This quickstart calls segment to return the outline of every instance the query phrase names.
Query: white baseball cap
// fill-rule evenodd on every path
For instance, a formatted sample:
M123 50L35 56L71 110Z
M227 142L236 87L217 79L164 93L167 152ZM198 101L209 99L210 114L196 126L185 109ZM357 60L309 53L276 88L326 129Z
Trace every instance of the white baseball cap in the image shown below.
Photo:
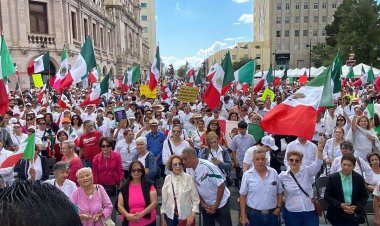
M264 136L263 138L262 136L261 142L262 144L267 146L271 148L273 150L278 150L278 148L275 144L275 141L273 137L269 136Z

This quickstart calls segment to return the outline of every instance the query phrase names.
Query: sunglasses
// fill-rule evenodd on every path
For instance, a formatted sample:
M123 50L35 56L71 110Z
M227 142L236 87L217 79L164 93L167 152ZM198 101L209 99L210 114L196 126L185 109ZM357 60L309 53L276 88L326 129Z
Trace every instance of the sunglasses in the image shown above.
M61 124L71 124L68 122L64 122Z
M172 166L173 167L182 167L183 165L183 163L179 163L181 162L177 163L173 163Z
M46 125L46 123L39 123L39 125Z
M218 126L218 123L211 123L210 125Z
M300 163L300 160L298 159L291 158L290 157L289 162L294 163Z
M73 118L73 120L80 120L77 118Z
M344 121L344 119L337 119L337 121Z
M181 133L181 131L179 130L172 130L173 133Z
M107 148L111 147L111 145L101 145L101 148Z
M142 173L142 169L133 169L132 168L131 173Z
M33 130L27 130L27 132L32 133L36 132Z

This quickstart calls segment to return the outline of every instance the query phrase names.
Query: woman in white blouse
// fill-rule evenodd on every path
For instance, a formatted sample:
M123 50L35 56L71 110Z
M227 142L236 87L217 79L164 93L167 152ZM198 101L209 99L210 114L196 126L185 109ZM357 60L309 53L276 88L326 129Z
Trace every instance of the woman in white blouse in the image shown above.
M68 179L69 165L68 163L63 161L58 161L53 167L53 172L55 177L56 178L45 181L45 183L48 183L56 187L60 190L69 198L70 198L73 191L77 188L76 184L72 181Z
M333 134L333 138L328 139L323 150L323 159L326 165L327 165L327 169L329 169L331 165L335 158L341 156L342 154L341 150L340 149L340 145L344 140L344 129L341 127L336 127L334 130Z
M117 153L118 151L121 156L123 169L124 171L124 176L127 180L128 175L129 175L128 171L130 163L134 160L133 159L134 156L137 152L136 147L136 143L134 139L134 133L132 129L127 128L123 133L123 135L125 139L121 140L116 143L115 150Z
M194 133L191 138L192 139L193 147L197 150L195 151L199 152L201 148L201 138L204 132L206 132L205 125L205 123L203 119L201 119L197 121L197 129Z
M179 155L172 155L167 162L167 168L172 172L166 176L164 184L162 188L161 226L182 225L195 225L195 214L199 212L199 205L200 201L198 193L192 176L188 174L183 171L184 167L182 159Z
M183 150L188 147L190 147L189 143L183 139L182 135L181 137L182 131L182 126L178 124L174 124L172 128L171 133L171 137L169 137L164 141L163 145L162 156L163 164L167 165L166 164L168 161L170 156L173 155L181 155Z
M311 200L313 196L312 178L318 173L322 165L322 153L325 141L322 137L318 145L317 158L311 165L301 168L303 154L297 151L289 151L287 154L287 159L290 169L281 173L279 177L284 189L284 197L286 201L284 210L283 211L283 217L286 225L315 226L319 226L319 220L313 204ZM298 186L296 180L297 180L300 186ZM306 194L301 190L303 189L306 193Z

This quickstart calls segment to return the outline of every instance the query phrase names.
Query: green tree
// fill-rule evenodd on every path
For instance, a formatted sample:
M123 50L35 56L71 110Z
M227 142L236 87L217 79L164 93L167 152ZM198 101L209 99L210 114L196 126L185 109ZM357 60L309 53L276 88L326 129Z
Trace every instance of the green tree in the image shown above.
M334 19L332 23L326 26L325 30L327 35L325 46L319 45L314 49L313 54L317 54L313 58L316 63L320 63L326 66L330 64L339 50L343 57L343 62L347 59L350 53L355 53L355 58L358 63L363 63L375 66L378 66L380 63L377 59L377 54L380 49L380 23L379 16L380 8L376 0L345 0L338 8L334 15Z
M182 77L184 77L185 71L185 65L180 66L177 70L177 76Z
M235 71L239 69L251 60L248 58L243 58L238 61L236 61L231 65L233 66L233 70Z

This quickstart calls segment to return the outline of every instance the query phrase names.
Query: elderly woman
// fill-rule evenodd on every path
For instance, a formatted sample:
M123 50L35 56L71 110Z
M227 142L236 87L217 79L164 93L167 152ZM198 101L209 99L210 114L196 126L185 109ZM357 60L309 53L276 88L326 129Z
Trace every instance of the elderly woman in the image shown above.
M184 167L182 159L179 155L172 155L169 159L167 163L167 167L171 173L165 177L165 181L162 190L161 222L161 226L176 226L179 222L179 225L195 225L195 214L199 212L199 205L200 201L198 193L192 176L188 174L183 171Z
M282 172L279 176L281 182L284 189L284 196L286 201L284 210L283 211L283 217L286 225L315 226L319 226L319 220L317 214L315 213L315 209L311 199L313 196L312 178L317 175L323 163L322 158L322 154L325 141L323 137L318 145L317 159L310 165L303 168L301 168L303 154L295 150L287 152L287 159L290 169Z
M153 180L155 177L157 173L158 167L157 169L157 164L153 153L150 152L146 149L147 141L146 137L140 137L136 139L136 146L137 152L133 158L133 160L137 160L141 162L143 166L145 171L144 175L146 175L147 179L149 179Z
M68 179L74 182L78 185L76 174L78 170L82 168L83 166L82 162L78 155L75 152L75 145L73 141L66 140L62 142L62 152L64 156L62 157L62 161L64 161L68 163L69 164L68 173Z
M219 138L217 134L213 132L209 132L206 136L206 140L208 144L208 147L204 149L204 150L200 155L201 158L209 161L213 163L219 167L219 168L227 178L226 181L228 181L230 172L232 166L232 162L229 154L227 150L220 146L218 142Z
M370 191L374 191L374 190L376 186L380 181L380 155L377 153L371 153L367 155L367 160L373 172L373 174L372 183L367 186L367 189Z
M73 191L77 188L76 184L72 181L68 179L69 168L69 164L67 162L61 161L56 163L53 167L53 171L55 178L56 179L51 179L44 182L48 183L56 187L63 192L67 196L70 198Z
M368 194L363 177L359 174L353 171L356 163L356 158L352 155L348 154L341 157L341 166L342 170L340 172L334 173L329 176L325 192L324 198L329 204L326 217L333 226L357 226L360 224L365 222L365 212L364 208L368 199Z
M163 144L162 155L162 160L165 165L169 159L170 156L176 154L176 155L180 155L182 154L182 150L186 148L186 147L190 147L189 143L183 139L181 135L182 131L182 126L178 124L175 124L172 128L171 135L172 136L165 140Z
M77 179L81 187L76 188L73 192L70 199L77 207L79 216L83 225L84 226L103 226L103 220L110 218L112 211L112 204L105 190L102 185L97 185L93 183L93 177L92 173L91 168L86 167L81 169L77 171Z
M133 161L130 165L128 170L129 174L127 181L121 186L118 198L117 204L117 208L121 214L124 218L122 225L125 226L144 226L142 225L155 226L156 224L156 216L157 194L156 190L152 182L145 177L145 173L144 166L140 161Z
M136 147L136 143L134 139L134 133L132 129L126 129L123 134L125 139L121 140L116 143L115 150L117 152L121 155L123 169L124 171L124 177L126 180L129 174L128 171L130 163L132 162L134 156L137 152Z
M362 159L366 159L366 156L370 153L371 153L373 149L377 149L377 145L379 142L379 140L375 131L370 127L370 123L369 119L365 116L361 116L357 118L356 114L352 120L352 125L351 130L348 135L346 139L348 140L352 140L354 147L355 152L355 156L361 157Z
M99 145L101 149L101 153L98 154L94 157L92 167L93 175L94 179L94 183L103 185L109 196L113 196L116 195L116 190L117 190L116 186L119 185L124 177L124 172L123 170L121 157L119 153L112 150L112 146L113 140L108 137L102 137L99 141Z

